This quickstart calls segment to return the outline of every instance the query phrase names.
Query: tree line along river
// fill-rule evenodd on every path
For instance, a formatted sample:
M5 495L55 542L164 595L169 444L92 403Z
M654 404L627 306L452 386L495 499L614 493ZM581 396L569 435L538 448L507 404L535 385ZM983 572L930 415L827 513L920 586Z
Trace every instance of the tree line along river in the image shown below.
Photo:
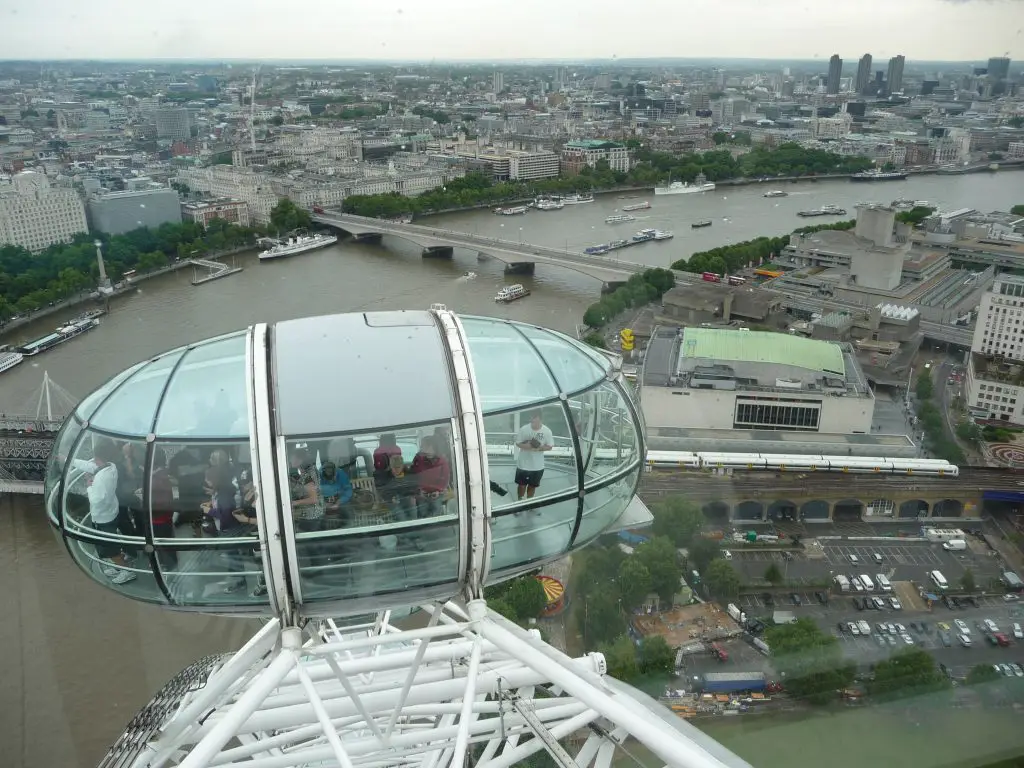
M512 318L571 332L600 290L596 280L568 270L539 267L534 277L504 276L502 263L459 249L452 260L422 259L417 245L387 237L382 246L346 242L292 259L259 263L253 253L237 259L243 273L194 288L187 269L142 282L136 291L114 300L98 328L25 362L0 378L0 412L21 410L41 383L43 371L79 399L127 366L163 350L264 321L335 312L425 308L438 301L459 312ZM203 654L236 648L254 628L250 622L167 612L114 597L80 575L47 527L40 497L5 497L0 500L0 636L0 737L6 749L5 764L28 767L57 765L74 768L93 766L140 706L172 675ZM648 227L673 230L676 238L621 251L623 259L660 267L698 251L764 235L781 235L807 223L795 211L832 202L852 212L858 200L890 201L902 197L930 201L945 209L1005 210L1024 199L1024 172L1006 172L957 176L917 176L901 182L861 184L839 181L777 185L790 193L786 198L763 199L771 184L724 188L705 194L654 197L649 191L600 196L594 203L504 218L482 210L427 218L422 224L576 250ZM28 324L2 339L3 344L36 339L82 309L78 308ZM612 228L603 221L623 205L649 199L652 209L635 213L638 221ZM528 283L532 296L508 305L492 301L499 287L515 282ZM692 220L713 219L710 227L691 231Z

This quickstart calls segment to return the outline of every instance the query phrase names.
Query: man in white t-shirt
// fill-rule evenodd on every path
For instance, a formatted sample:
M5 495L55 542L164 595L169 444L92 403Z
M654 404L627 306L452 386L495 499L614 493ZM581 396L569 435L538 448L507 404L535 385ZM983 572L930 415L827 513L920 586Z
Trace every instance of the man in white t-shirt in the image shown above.
M532 498L540 484L545 465L544 453L551 450L553 446L553 435L551 430L542 423L540 411L531 413L531 421L521 427L516 436L516 445L519 450L517 457L517 468L515 479L518 489L518 499Z

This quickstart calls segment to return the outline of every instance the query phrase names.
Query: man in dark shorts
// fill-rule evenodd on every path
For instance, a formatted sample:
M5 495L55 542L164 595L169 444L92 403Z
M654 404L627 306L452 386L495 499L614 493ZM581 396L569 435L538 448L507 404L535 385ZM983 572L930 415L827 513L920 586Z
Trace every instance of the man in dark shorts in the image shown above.
M522 426L515 437L518 450L515 480L517 487L518 499L532 498L540 484L544 472L545 462L544 453L551 450L553 446L553 433L547 426L543 425L540 412L536 411L531 414L530 422Z

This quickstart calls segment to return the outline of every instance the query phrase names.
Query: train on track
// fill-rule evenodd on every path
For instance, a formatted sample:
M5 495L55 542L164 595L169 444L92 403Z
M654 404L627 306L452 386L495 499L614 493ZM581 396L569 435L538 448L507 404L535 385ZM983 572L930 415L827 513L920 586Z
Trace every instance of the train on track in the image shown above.
M883 474L958 477L960 473L959 467L943 460L927 459L905 459L874 457L730 453L659 451L651 450L647 452L646 463L650 468L665 467L700 469L724 469L811 472L871 473Z

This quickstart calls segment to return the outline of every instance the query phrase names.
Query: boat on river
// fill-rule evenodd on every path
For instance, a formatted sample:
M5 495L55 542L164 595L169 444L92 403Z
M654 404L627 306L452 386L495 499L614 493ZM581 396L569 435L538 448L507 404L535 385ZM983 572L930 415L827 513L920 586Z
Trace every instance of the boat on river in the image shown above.
M834 205L826 205L819 208L797 212L797 215L803 217L814 217L832 215L844 215L848 212L844 209Z
M636 217L628 214L618 214L606 217L605 222L607 224L629 223L636 220Z
M691 228L701 228L708 227L712 226L712 220L704 219L705 220L700 220L691 224Z
M316 234L312 235L299 235L288 238L263 251L259 255L259 260L265 260L296 255L331 245L337 242L338 236L327 234Z
M564 207L564 203L561 199L539 198L534 203L535 208L540 211L551 211L562 210Z
M868 171L852 174L850 177L851 181L859 182L888 181L902 180L906 179L908 174L896 171L883 171L876 169Z
M650 202L644 200L644 202L622 206L622 211L627 212L642 210L646 210L651 208Z
M495 297L495 301L501 303L507 303L512 302L530 295L530 291L521 284L514 284L501 288Z
M505 208L496 208L494 212L495 214L509 216L526 214L530 207L522 204L521 206L517 206Z
M771 191L764 193L763 197L768 198L775 198L784 197L788 196L788 193L782 190L771 190Z
M25 356L34 356L72 339L98 326L99 322L96 317L83 315L57 328L54 332L23 346L18 351Z
M13 368L22 362L24 358L24 354L20 352L8 351L0 353L0 374Z
M666 195L689 194L706 192L715 190L717 185L713 182L709 182L703 173L699 173L692 184L685 182L675 181L664 187L655 187L654 191L655 195Z
M567 205L583 204L595 202L593 194L579 194L577 193L560 198L561 202Z

